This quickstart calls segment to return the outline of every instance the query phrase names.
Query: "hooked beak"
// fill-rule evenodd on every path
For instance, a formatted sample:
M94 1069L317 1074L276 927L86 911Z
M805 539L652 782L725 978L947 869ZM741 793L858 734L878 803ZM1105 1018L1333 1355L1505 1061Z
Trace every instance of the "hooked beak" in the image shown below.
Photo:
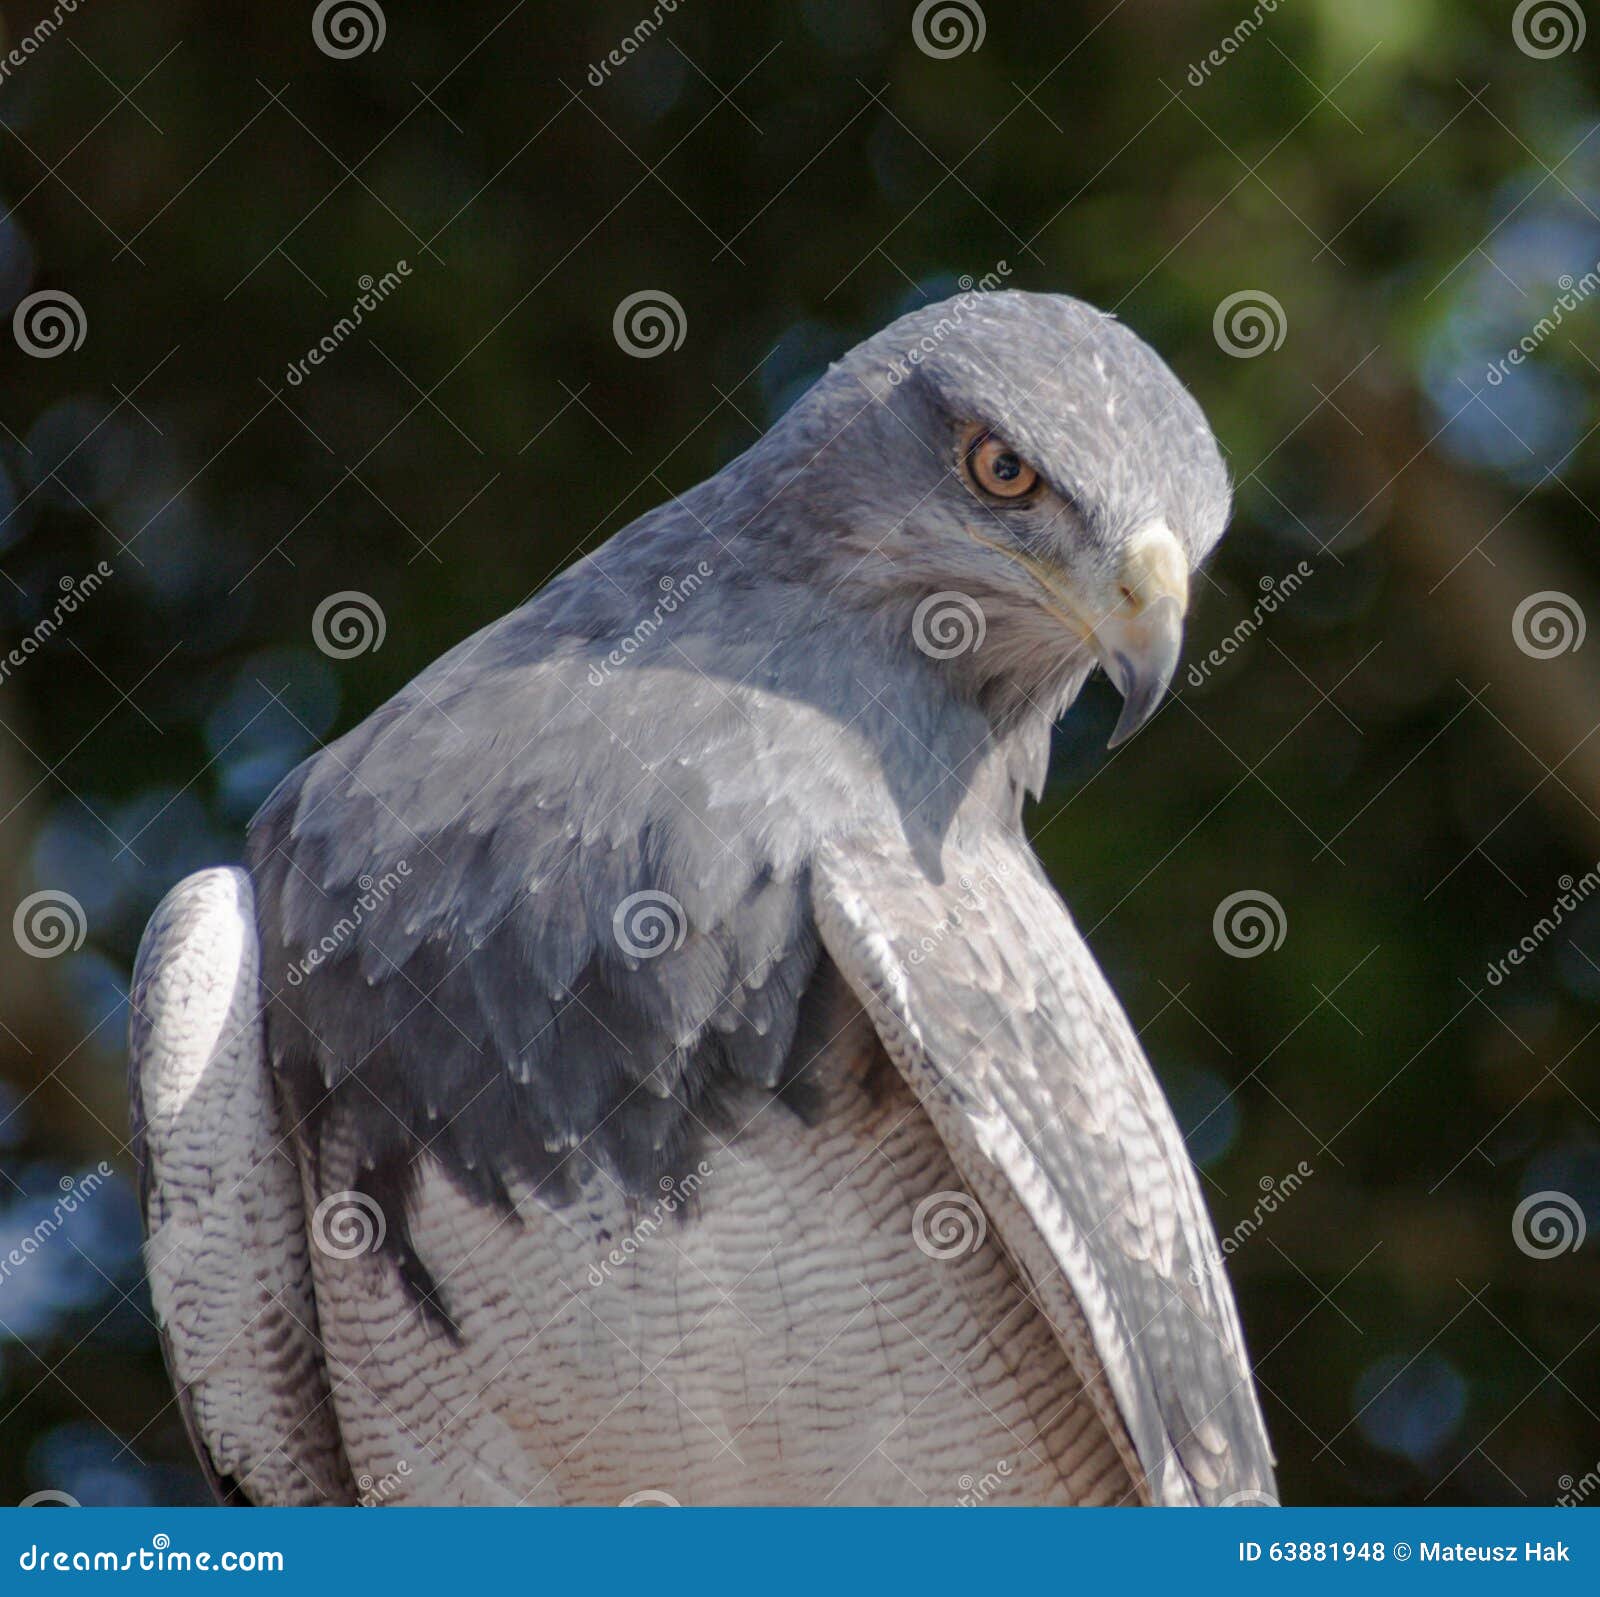
M1174 675L1181 649L1188 594L1188 562L1181 546L1166 525L1158 523L1139 532L1130 544L1119 582L1122 602L1094 625L1087 641L1125 700L1108 746L1114 749L1132 737L1155 713Z
M1063 586L1060 573L969 528L970 536L1028 572L1042 591L1042 606L1084 639L1124 698L1123 710L1107 746L1114 748L1131 738L1154 714L1174 675L1182 644L1182 628L1188 600L1189 564L1182 546L1163 521L1148 524L1130 540L1114 589L1119 602L1096 618L1086 615L1082 599Z

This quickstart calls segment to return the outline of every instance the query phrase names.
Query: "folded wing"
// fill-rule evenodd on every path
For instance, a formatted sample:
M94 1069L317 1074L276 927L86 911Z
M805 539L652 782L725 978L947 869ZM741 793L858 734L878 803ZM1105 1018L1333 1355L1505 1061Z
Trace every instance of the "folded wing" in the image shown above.
M1275 1493L1271 1453L1214 1232L1176 1123L1127 1018L1023 838L998 828L960 845L949 839L931 870L895 830L856 834L822 848L813 868L813 897L824 945L869 1012L891 1058L917 1094L1057 1334L1151 1503L1170 1504L1271 1500Z
M353 1502L318 1335L300 1180L282 1128L262 1045L256 930L249 877L241 870L217 868L180 882L159 905L140 944L130 998L131 1104L152 1298L181 1413L212 1488L223 1501L300 1505Z

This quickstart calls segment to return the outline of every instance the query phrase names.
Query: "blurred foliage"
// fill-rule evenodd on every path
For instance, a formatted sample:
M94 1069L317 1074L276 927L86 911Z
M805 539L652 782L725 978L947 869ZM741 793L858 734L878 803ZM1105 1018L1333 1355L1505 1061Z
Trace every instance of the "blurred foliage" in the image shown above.
M1224 1235L1303 1162L1314 1173L1238 1244L1230 1260L1291 1502L1549 1502L1598 1461L1597 1248L1538 1259L1515 1246L1511 1217L1523 1195L1558 1189L1600 1223L1600 897L1496 987L1484 974L1600 856L1599 800L1523 726L1545 697L1487 679L1484 640L1509 639L1518 588L1488 626L1459 596L1505 569L1560 570L1586 604L1596 591L1600 305L1584 304L1498 383L1487 373L1600 258L1599 37L1577 52L1531 55L1514 44L1509 3L988 3L982 48L939 60L913 43L910 4L683 0L623 66L590 73L640 21L639 0L571 7L493 0L389 8L381 51L333 60L313 44L311 6L82 5L0 81L0 300L62 289L84 308L83 346L45 360L0 340L0 624L20 638L101 559L115 574L0 687L3 910L37 889L67 890L85 907L84 948L47 964L5 954L0 1249L50 1220L64 1185L105 1157L125 1172L121 996L143 918L180 873L238 856L245 819L288 766L652 503L699 480L748 444L829 360L903 309L1006 264L1016 286L1073 292L1114 310L1164 352L1212 415L1239 485L1236 526L1200 587L1188 658L1200 662L1304 559L1313 575L1198 687L1189 679L1149 735L1108 757L1113 696L1099 684L1064 726L1036 838L1169 1085ZM199 1498L138 1278L133 1194L119 1175L0 1283L0 1498L52 1486L93 1502ZM1416 563L1454 519L1428 513L1440 480L1519 514L1449 570ZM684 347L646 362L618 350L611 313L636 289L667 290L687 311ZM381 650L331 661L311 643L316 604L350 588L374 595L388 619ZM1230 958L1212 928L1219 903L1248 889L1283 906L1281 947ZM1238 359L1213 334L1219 304L1248 289L1282 305L1282 347ZM400 260L411 275L301 384L286 372ZM48 10L6 6L12 44ZM1540 662L1552 686L1589 657Z

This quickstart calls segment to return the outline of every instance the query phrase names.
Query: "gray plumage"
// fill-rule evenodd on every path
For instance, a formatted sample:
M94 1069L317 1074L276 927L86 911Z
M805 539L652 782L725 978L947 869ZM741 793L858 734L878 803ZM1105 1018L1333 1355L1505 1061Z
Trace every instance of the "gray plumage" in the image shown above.
M769 1145L739 1130L763 1115L761 1138L826 1139L850 1086L837 1072L838 1015L866 1011L931 1143L982 1205L1016 1280L1069 1359L1054 1379L1111 1448L1081 1478L1104 1481L1115 1457L1140 1500L1210 1502L1273 1491L1268 1449L1219 1252L1177 1130L1130 1027L1023 838L1021 807L1044 777L1050 728L1100 659L1125 691L1127 725L1147 717L1170 676L1188 573L1218 540L1229 514L1226 476L1204 417L1168 368L1121 324L1070 298L1004 293L968 297L906 316L838 362L755 446L700 486L643 516L524 605L447 653L362 724L289 775L252 824L248 848L270 1096L301 1178L304 1225L334 1192L353 1188L384 1220L376 1254L312 1246L317 1346L354 1303L390 1293L416 1357L451 1376L491 1360L471 1279L429 1239L451 1188L496 1238L518 1231L536 1266L575 1224L601 1252L614 1224L722 1149ZM489 1441L496 1489L437 1485L434 1496L596 1500L589 1479L520 1418ZM973 481L973 437L1001 439L1040 481L1014 502ZM330 1344L326 1354L351 1482L384 1462L352 1456L360 1368ZM205 963L204 942L176 935L157 912L136 975L136 1008L165 963ZM562 1305L537 1294L496 1313L531 1339ZM134 1071L148 1104L160 1014L135 1028ZM807 1494L778 1450L752 1501ZM982 640L956 649L929 633L952 603ZM686 1254L724 1222L710 1199L680 1224ZM686 1454L675 1495L704 1501ZM805 1236L784 1233L776 1247L804 1263ZM788 1302L786 1335L805 1329L804 1301ZM250 947L223 970L253 980ZM267 1435L264 1456L297 1447Z

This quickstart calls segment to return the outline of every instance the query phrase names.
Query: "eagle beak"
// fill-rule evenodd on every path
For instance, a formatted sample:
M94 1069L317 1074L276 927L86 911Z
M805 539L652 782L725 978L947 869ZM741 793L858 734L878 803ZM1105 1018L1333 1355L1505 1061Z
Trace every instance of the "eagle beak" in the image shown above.
M1125 742L1149 720L1162 700L1175 672L1181 650L1188 595L1188 562L1180 543L1166 526L1158 523L1142 531L1131 541L1117 585L1123 601L1096 625L1088 641L1123 698L1123 708L1108 745L1114 748Z

